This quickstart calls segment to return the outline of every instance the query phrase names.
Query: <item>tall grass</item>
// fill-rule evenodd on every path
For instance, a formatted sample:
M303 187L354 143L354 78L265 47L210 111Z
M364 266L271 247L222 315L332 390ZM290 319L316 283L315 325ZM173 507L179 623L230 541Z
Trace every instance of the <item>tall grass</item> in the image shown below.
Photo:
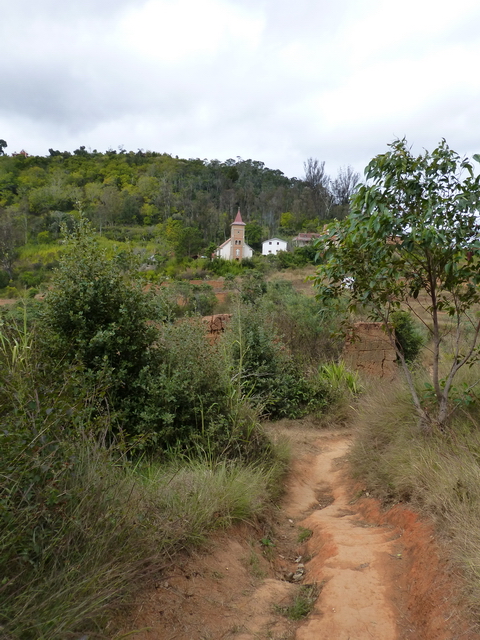
M64 250L63 245L57 242L58 243L29 243L19 248L19 261L40 262L44 263L56 261Z
M463 368L459 382L458 403L447 430L428 435L420 431L409 392L401 382L370 389L361 402L357 418L357 435L349 456L354 476L364 481L369 490L385 501L408 501L421 513L433 519L439 532L449 547L448 554L465 575L466 595L476 616L480 615L480 403L473 396L466 400L460 389L474 385L480 374L480 367ZM419 376L416 382L421 389L425 379Z
M319 369L320 376L330 384L333 390L340 392L347 391L354 396L361 392L362 386L358 372L349 370L343 362L339 361L340 362L331 362L321 365Z
M41 505L19 504L0 537L0 567L4 580L1 590L0 617L4 638L66 638L76 633L100 632L116 607L127 605L129 594L138 589L151 571L158 568L180 548L201 542L208 532L240 520L253 522L268 506L272 488L280 468L251 467L224 462L214 466L197 460L166 467L147 464L142 470L128 469L120 459L116 460L103 449L91 443L74 450L75 462L72 472L57 475L52 481L63 500L41 518L31 513ZM38 534L38 547L26 546Z
M91 634L104 636L107 623L116 607L127 607L131 593L143 586L150 572L162 566L177 549L199 542L214 528L223 527L237 520L252 521L267 509L272 496L277 490L284 463L269 446L267 456L251 465L237 461L216 461L212 456L161 465L155 462L135 466L114 442L108 449L104 444L110 418L102 388L88 385L81 366L56 363L55 368L39 361L34 336L29 332L24 314L23 324L3 321L0 333L0 638L7 640L61 640Z

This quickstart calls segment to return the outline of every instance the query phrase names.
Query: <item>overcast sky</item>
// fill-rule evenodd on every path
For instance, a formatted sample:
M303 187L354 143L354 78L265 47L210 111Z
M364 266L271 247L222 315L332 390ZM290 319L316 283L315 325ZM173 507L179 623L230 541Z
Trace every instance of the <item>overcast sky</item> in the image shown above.
M385 151L392 139L405 136L415 152L433 148L442 137L460 154L480 153L480 1L474 0L299 0L58 0L0 0L0 33L2 52L0 59L0 137L8 142L7 153L25 149L29 154L48 155L48 148L72 151L82 145L100 151L119 148L152 150L188 158L224 159L240 157L259 160L291 177L304 175L303 162L310 156L326 162L326 172L335 177L339 166L351 165L361 172L372 156Z

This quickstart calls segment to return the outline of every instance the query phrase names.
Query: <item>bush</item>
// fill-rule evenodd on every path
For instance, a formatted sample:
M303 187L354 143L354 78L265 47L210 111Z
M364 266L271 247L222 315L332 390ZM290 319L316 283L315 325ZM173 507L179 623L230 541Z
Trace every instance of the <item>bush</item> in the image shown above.
M228 373L221 355L216 348L208 343L204 326L198 320L191 318L174 325L164 325L160 332L156 347L151 351L149 365L143 368L133 386L132 392L122 405L122 420L150 445L165 448L178 445L186 449L213 427L216 420L225 418L228 414Z
M292 252L283 251L270 258L278 269L297 268L305 266L309 264L315 264L316 260L317 249L312 245L308 245L304 247L295 247Z
M412 363L418 356L424 343L424 339L412 318L411 314L406 311L396 311L391 314L391 321L395 330L395 339L407 363Z
M252 270L241 278L241 298L244 303L251 304L255 304L264 296L267 291L267 284L262 273L256 270Z
M158 332L151 320L153 313L150 296L144 294L139 283L128 279L124 272L125 260L108 259L104 250L98 247L87 221L81 219L74 233L67 237L65 251L54 277L52 289L46 295L40 320L42 353L46 361L50 360L82 365L84 373L79 384L93 390L103 388L108 397L109 409L117 419L110 423L109 440L116 434L127 439L133 449L139 436L140 425L128 421L139 413L131 414L130 408L138 391L141 372L151 366L151 354ZM141 402L142 394L136 400Z
M171 286L180 301L177 312L177 316L182 316L187 314L196 313L201 316L212 315L217 302L212 286L206 283L198 284L191 284L187 282L178 282Z
M8 285L10 281L10 276L7 271L3 270L0 269L0 289L3 289L8 286Z
M5 292L6 297L10 299L18 298L19 297L19 293L16 287L11 286L7 286Z
M42 270L35 271L37 272L29 271L24 271L20 273L18 278L21 283L27 287L37 287L45 280L44 274Z
M66 249L54 278L52 289L46 294L43 324L47 330L48 348L52 350L54 356L67 357L69 362L81 362L87 371L104 376L109 381L110 393L114 401L129 394L130 386L147 363L149 350L157 334L155 328L148 323L151 313L149 299L142 291L138 283L128 281L120 265L114 260L109 260L104 251L97 246L86 220L81 220L75 232L66 239Z
M306 376L285 347L276 331L271 315L264 306L243 305L234 316L230 329L230 341L232 356L233 375L240 387L242 394L271 417L286 417L295 418L326 405L329 401L327 387L315 376Z
M235 276L241 274L244 270L242 265L244 261L240 262L227 260L220 258L215 258L208 263L207 267L209 271L213 273L218 277L225 276L230 274Z
M287 347L301 367L308 367L317 369L320 363L327 362L337 359L343 347L343 342L339 337L340 316L327 307L322 305L314 298L295 291L290 282L278 281L269 283L265 303L268 312L272 318L278 332Z
M105 400L105 387L92 387L88 372L80 366L44 360L28 327L26 309L21 324L2 316L0 324L0 404L3 418L0 432L0 573L2 579L0 605L0 635L9 640L29 640L112 635L112 626L105 626L115 606L125 607L132 592L144 586L145 578L179 548L199 542L208 531L240 519L250 520L260 515L277 488L284 465L266 439L252 436L253 429L237 429L238 445L245 452L247 438L256 444L257 462L253 467L224 460L176 461L174 465L145 464L132 466L119 447L105 448L104 441L112 415ZM174 369L186 369L184 387L194 379L197 387L178 391L188 411L187 400L197 401L196 392L202 393L201 384L212 384L208 375L204 382L194 357L205 360L203 352L188 353L195 346L183 325L171 349L170 363ZM177 393L178 375L167 392ZM174 341L172 332L164 339L167 347ZM217 443L216 435L226 438L220 428L211 439ZM228 453L238 453L233 444ZM175 367L175 356L181 366Z
M38 233L37 234L37 242L40 244L47 244L53 241L52 240L52 239L49 231L42 231Z

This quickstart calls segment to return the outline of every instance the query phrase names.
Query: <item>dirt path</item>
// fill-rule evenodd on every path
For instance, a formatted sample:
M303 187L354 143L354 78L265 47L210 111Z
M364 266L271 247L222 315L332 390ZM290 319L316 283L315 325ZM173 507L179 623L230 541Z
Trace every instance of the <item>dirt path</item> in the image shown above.
M352 500L345 469L345 458L350 442L348 433L320 432L287 421L274 426L275 433L288 434L294 449L294 461L282 507L261 531L245 525L214 537L208 548L175 561L142 596L133 619L129 623L127 631L135 630L138 640L382 640L479 638L466 630L447 606L449 575L439 577L437 588L433 589L440 561L429 528L419 522L411 512L397 510L390 522L372 500ZM292 620L292 605L315 588L317 592L310 615L299 622ZM424 552L429 554L423 563L424 583L416 577L415 563L421 563ZM421 543L420 554L414 555L418 539Z
M390 565L397 560L394 544L399 535L390 528L365 522L350 503L343 481L342 457L348 452L349 440L346 436L329 440L323 439L319 441L320 451L296 476L291 486L285 508L290 517L297 519L314 505L315 510L305 519L300 521L299 525L314 532L307 548L314 558L307 564L308 580L324 584L321 594L309 619L297 632L297 640L331 639L340 640L394 640L397 636L396 615L389 597L388 588L392 573Z

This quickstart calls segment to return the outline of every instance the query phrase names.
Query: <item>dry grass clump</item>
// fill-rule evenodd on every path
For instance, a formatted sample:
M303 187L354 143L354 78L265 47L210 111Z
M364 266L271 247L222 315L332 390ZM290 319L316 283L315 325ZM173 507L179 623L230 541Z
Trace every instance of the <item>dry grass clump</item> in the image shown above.
M463 370L458 383L458 406L446 431L427 435L419 429L414 409L408 391L401 382L374 388L361 400L356 423L357 433L350 455L351 468L355 477L364 481L369 490L386 502L397 501L408 501L420 512L433 519L439 532L446 540L450 550L450 556L465 576L467 596L476 615L480 616L480 458L480 404L474 398L466 401L460 390L471 386L480 372L478 366ZM420 378L417 382L421 385L425 382Z

